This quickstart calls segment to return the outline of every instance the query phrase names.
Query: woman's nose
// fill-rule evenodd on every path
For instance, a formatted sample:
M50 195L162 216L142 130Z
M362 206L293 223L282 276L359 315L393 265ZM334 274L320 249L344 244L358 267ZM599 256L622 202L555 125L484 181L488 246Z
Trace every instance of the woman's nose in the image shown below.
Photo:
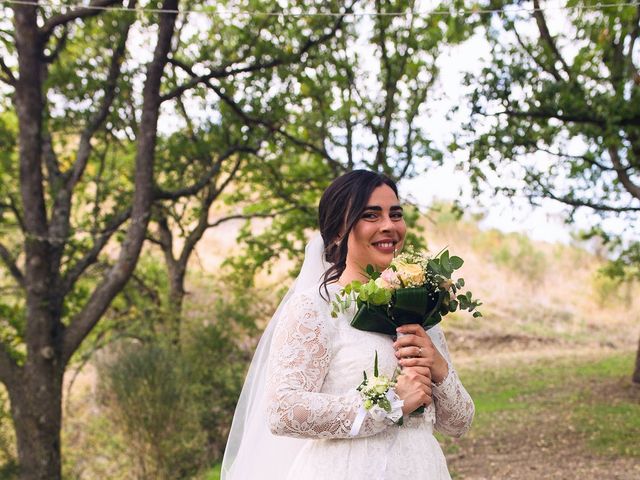
M394 230L395 226L391 218L387 215L388 216L384 216L380 225L380 230L383 231L389 231Z

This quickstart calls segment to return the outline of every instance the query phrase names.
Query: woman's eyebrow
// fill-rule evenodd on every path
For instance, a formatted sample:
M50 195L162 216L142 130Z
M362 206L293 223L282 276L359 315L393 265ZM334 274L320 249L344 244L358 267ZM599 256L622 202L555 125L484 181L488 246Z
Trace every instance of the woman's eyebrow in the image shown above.
M382 211L384 209L380 206L374 205L369 205L371 206L366 206L364 210ZM390 207L390 211L402 211L403 207L399 205L395 205Z

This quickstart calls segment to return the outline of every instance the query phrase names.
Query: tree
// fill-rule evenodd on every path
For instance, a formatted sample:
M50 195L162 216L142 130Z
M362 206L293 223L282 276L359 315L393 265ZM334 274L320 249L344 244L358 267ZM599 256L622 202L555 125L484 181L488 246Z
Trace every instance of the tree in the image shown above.
M201 29L189 25L189 15L178 15L178 0L165 0L159 9L148 9L136 17L137 1L95 0L85 7L21 5L5 8L0 33L0 78L5 92L0 111L0 139L3 143L0 174L0 226L6 234L0 244L1 265L0 288L9 294L0 301L0 379L8 389L17 439L22 479L60 479L60 438L62 379L67 365L133 275L151 221L155 221L170 270L171 287L179 303L187 260L208 224L208 209L238 172L238 167L259 150L265 131L243 127L243 122L231 122L223 109L206 109L230 94L259 117L274 104L263 93L284 88L271 71L301 61L340 28L342 16L304 18L261 15L215 27L216 15L207 16ZM195 217L196 225L186 236L185 247L178 259L173 257L171 217L186 208L191 210L182 220L187 228ZM266 12L272 5L249 1L244 7ZM338 4L326 3L327 8L340 12ZM205 14L212 11L208 6L197 3ZM267 31L283 27L281 35ZM254 96L243 90L243 86L253 89ZM152 53L143 46L156 44ZM198 109L205 114L193 118Z
M168 322L174 338L179 339L180 318L185 292L185 278L188 264L197 244L207 230L234 219L272 217L276 212L233 212L213 221L209 220L213 204L220 204L224 194L242 181L242 174L264 161L261 151L273 138L273 124L286 124L290 119L285 116L288 83L308 64L308 58L320 48L331 49L330 42L343 27L345 16L307 17L270 15L238 17L229 23L214 23L204 31L181 35L170 58L172 70L167 82L169 90L161 100L175 102L175 118L181 120L181 128L162 139L159 160L164 177L156 192L157 203L152 220L154 227L148 238L162 249L169 276L169 309ZM216 44L225 39L215 53L205 49L196 55L188 55L189 49L204 39L206 44ZM323 7L334 12L340 12L339 2L325 2ZM250 117L269 119L269 123L252 121ZM204 75L196 73L204 70L211 72ZM350 12L351 6L347 5L344 12ZM211 112L204 118L201 112Z
M251 273L285 255L299 260L304 249L306 230L317 228L316 207L323 191L336 176L356 168L364 168L385 173L397 181L420 174L442 160L442 153L435 147L428 128L429 104L437 91L438 60L448 47L468 38L482 19L478 14L469 16L429 14L420 3L412 0L372 1L359 3L361 11L379 11L381 15L353 17L324 50L318 48L292 78L287 101L287 121L283 123L255 117L228 98L230 106L249 123L261 125L273 132L276 139L263 152L264 162L243 171L241 186L228 197L228 203L246 204L245 213L289 211L275 216L270 226L258 234L248 221L239 238L246 244L245 255L232 261L238 270ZM468 4L462 0L431 7L436 11L454 12ZM420 244L417 235L411 241Z
M592 233L602 233L618 257L613 273L624 276L640 278L640 244L637 239L640 210L640 80L637 38L640 34L640 4L603 6L596 2L566 1L559 14L551 15L538 0L534 1L524 10L519 2L493 2L492 6L504 8L500 15L495 15L485 34L491 49L491 61L478 78L467 76L467 84L477 87L470 97L472 118L459 142L469 151L467 165L476 189L490 184L489 173L515 172L516 189L503 174L496 188L512 196L521 187L534 204L541 198L553 199L568 206L568 222L580 210L592 211L602 219L614 218L626 222L625 235L609 230L605 223L595 226ZM640 384L640 347L632 380Z

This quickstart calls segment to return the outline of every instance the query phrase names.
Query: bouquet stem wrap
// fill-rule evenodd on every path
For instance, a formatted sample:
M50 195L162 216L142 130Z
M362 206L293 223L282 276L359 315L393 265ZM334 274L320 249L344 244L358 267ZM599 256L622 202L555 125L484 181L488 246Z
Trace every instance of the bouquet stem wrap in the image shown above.
M402 325L411 324L420 324L426 330L437 324L441 319L440 315L433 316L439 310L443 296L443 292L431 293L424 287L398 289L395 293L395 302L391 305L373 305L365 302L361 305L350 324L356 329L390 335L396 335L396 328Z

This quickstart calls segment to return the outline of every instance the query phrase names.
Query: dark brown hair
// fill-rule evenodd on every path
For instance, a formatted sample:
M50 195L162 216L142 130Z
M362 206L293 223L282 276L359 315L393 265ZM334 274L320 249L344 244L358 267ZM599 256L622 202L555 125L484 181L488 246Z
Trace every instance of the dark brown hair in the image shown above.
M340 277L346 267L347 247L347 239L352 229L362 214L373 191L379 186L388 185L398 197L397 187L394 181L382 174L365 170L354 170L335 179L324 192L319 203L319 228L325 245L324 250L325 260L333 264L325 273L320 285L321 295L323 288L328 296L327 284L334 282Z

